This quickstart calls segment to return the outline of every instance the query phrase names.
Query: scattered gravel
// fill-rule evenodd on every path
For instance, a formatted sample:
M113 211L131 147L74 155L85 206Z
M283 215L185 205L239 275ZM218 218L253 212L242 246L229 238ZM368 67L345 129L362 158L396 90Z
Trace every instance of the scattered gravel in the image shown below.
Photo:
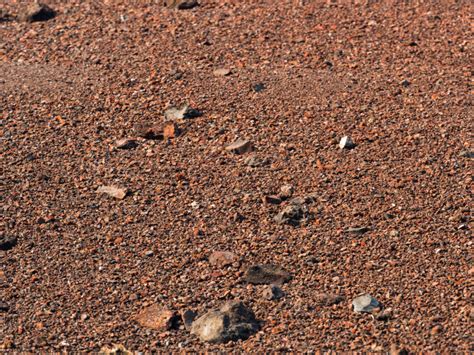
M472 311L472 77L472 2L296 1L242 1L200 0L192 9L172 10L178 2L156 1L47 0L57 16L47 21L23 21L20 16L33 1L2 1L0 7L0 75L2 238L16 236L16 245L0 250L0 300L10 307L0 315L0 350L7 353L94 353L119 343L132 352L286 353L325 352L385 353L390 351L460 353L472 352ZM261 328L244 340L209 344L190 334L177 316L170 330L156 330L140 325L134 317L154 304L180 314L187 310L208 311L237 298L253 310ZM262 290L280 276L271 276L258 286L244 280L248 265L279 265L293 275L281 300L269 301L262 297ZM361 317L350 308L352 298L363 291L374 295L386 308ZM210 265L209 258L214 251L228 251L238 255L239 261L222 267ZM239 156L223 149L240 137L252 142L254 150ZM98 186L113 186L133 192L121 200L96 192ZM344 134L352 137L357 146L353 151L336 147ZM116 139L136 139L137 148L116 150ZM344 233L348 227L370 226L370 233ZM214 77L214 69L232 68L230 76ZM282 185L294 186L291 198L279 194ZM282 201L279 205L264 202L266 195L278 195ZM190 119L182 103L203 113ZM301 207L290 207L276 224L273 218L295 202ZM165 121L177 124L164 137ZM171 119L164 117L165 110L176 107ZM349 300L334 303L332 296ZM387 320L381 315L391 307Z

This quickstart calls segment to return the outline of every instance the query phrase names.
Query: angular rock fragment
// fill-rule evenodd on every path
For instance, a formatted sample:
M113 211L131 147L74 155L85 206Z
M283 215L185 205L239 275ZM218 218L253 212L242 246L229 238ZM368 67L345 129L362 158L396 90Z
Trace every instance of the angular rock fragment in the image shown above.
M280 204L282 201L280 197L275 195L271 195L269 196L265 196L265 202L271 204Z
M197 335L202 341L213 343L224 343L230 341L236 341L240 339L244 340L248 338L259 329L259 325L252 311L239 301L229 301L218 310L213 310L208 312L194 321L191 327L191 334Z
M114 344L111 348L105 346L100 349L99 354L100 355L132 355L133 353L127 349L122 345L118 344Z
M292 185L290 185L286 184L286 185L281 186L280 191L280 198L284 199L288 199L291 198L294 192L294 189Z
M183 312L182 311L181 316L182 320L184 325L187 330L190 330L192 326L192 324L196 318L197 315L196 312L195 312L191 310L187 310Z
M164 113L166 119L171 121L194 118L202 116L201 112L195 109L194 109L187 105L184 105L178 108L174 107L167 109Z
M22 21L29 22L46 21L51 19L55 17L56 13L53 9L46 5L35 1L28 5L24 10L19 16L19 19Z
M165 6L172 9L177 9L181 10L190 9L199 5L197 0L165 0Z
M325 293L321 293L315 296L315 298L317 303L322 306L331 306L339 303L343 301L343 297L338 295Z
M211 265L221 267L233 264L234 262L238 261L238 259L237 255L231 252L227 251L214 251L209 257L209 262Z
M138 145L136 141L132 139L124 138L117 140L115 143L116 148L118 149L122 149L124 150L136 148Z
M180 132L179 133L179 128L177 124L174 122L170 122L165 122L164 126L163 127L163 137L166 139L174 138L178 136Z
M276 300L282 298L284 295L284 293L282 289L276 285L271 284L266 287L265 288L262 293L263 298L269 300Z
M245 164L253 168L260 167L264 166L268 164L268 159L264 159L260 158L254 154L249 156L244 160L244 162Z
M249 283L254 284L271 284L280 285L291 280L291 275L287 271L280 267L272 264L266 264L262 265L255 265L248 268L243 276L243 280Z
M113 186L101 186L97 189L96 193L103 193L108 194L108 195L117 199L124 199L127 195L127 190Z
M172 328L175 315L172 311L165 307L157 305L153 305L144 309L137 315L135 319L141 326L157 330L168 330Z
M225 147L225 150L232 152L236 154L243 154L249 152L253 150L253 147L250 141L241 139L240 139Z
M343 136L345 137L342 137L339 143L339 147L342 149L351 149L355 148L356 145L351 138L352 137L347 136Z
M345 230L345 233L356 234L362 235L370 230L368 227L352 227Z
M298 226L302 221L308 219L308 211L306 206L302 204L297 203L293 203L283 208L274 218L274 221L279 224L289 224L294 226Z
M213 71L214 76L219 77L226 76L231 74L231 70L228 68L220 68Z
M356 312L370 313L374 311L381 310L382 306L377 300L370 295L368 294L364 294L355 298L352 302L353 310Z
M163 139L163 133L161 128L157 125L148 124L144 123L146 124L139 124L135 125L134 130L138 136L147 139Z
M4 251L12 249L17 243L17 239L15 236L11 236L3 235L1 236L0 237L0 250Z

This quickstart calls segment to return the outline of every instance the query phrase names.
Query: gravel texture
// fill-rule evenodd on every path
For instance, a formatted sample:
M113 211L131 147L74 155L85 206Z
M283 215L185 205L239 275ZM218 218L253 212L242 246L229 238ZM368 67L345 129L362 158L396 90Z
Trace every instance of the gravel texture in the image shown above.
M2 218L0 222L0 349L5 352L92 352L116 344L132 351L233 351L240 352L333 350L473 352L472 195L473 60L472 1L409 2L265 1L200 0L198 6L182 9L167 1L83 0L44 0L56 16L42 21L21 21L28 1L0 0L0 81ZM143 310L156 304L176 315L192 309L199 317L231 300L240 300L253 311L260 328L246 340L207 344L178 324L165 331L142 326L136 320ZM280 286L285 296L270 301L261 296L267 285L246 284L243 275L250 266L271 264L287 271L293 279ZM295 202L266 203L265 196L278 196L283 185L291 185L292 197L304 202L304 221L277 224L273 218ZM391 312L384 319L352 311L352 300L364 292L373 296ZM192 117L178 118L163 132L166 109L192 107ZM237 262L217 267L208 261L214 251L235 253ZM225 148L240 140L249 140L253 149L236 155ZM96 191L104 186L123 188L123 200ZM340 138L350 136L357 145L352 149L339 149ZM116 149L120 138L136 141L133 149ZM363 234L345 231L367 226ZM135 127L149 127L142 138ZM214 74L227 67L225 75Z

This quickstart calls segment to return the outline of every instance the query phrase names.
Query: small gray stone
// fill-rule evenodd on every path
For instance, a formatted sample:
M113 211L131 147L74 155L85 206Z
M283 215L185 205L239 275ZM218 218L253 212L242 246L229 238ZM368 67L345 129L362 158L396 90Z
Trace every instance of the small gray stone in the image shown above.
M236 341L240 339L245 340L258 330L259 325L253 312L238 301L229 301L218 310L213 310L208 312L194 321L191 326L191 334L197 335L203 341L213 343L224 343L230 341Z
M194 109L187 105L184 105L178 108L174 107L173 107L166 110L164 114L166 119L172 121L185 119L189 119L199 117L203 114L201 112L195 109Z
M339 143L339 147L342 149L351 149L355 148L356 145L355 144L349 136L346 136L342 137Z
M352 302L353 308L355 312L359 312L370 313L383 307L381 305L375 298L368 294L364 294L355 298Z

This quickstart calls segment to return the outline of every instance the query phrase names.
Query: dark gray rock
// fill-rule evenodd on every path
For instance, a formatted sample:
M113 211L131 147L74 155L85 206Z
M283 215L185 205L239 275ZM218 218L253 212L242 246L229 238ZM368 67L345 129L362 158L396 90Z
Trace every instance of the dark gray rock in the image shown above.
M0 250L2 250L4 251L12 249L17 243L17 238L13 236L9 236L3 235L4 236L0 236Z
M269 264L264 265L255 265L248 268L245 273L243 280L249 283L254 284L273 284L278 285L282 284L291 280L291 275L287 271L280 267L275 265Z

